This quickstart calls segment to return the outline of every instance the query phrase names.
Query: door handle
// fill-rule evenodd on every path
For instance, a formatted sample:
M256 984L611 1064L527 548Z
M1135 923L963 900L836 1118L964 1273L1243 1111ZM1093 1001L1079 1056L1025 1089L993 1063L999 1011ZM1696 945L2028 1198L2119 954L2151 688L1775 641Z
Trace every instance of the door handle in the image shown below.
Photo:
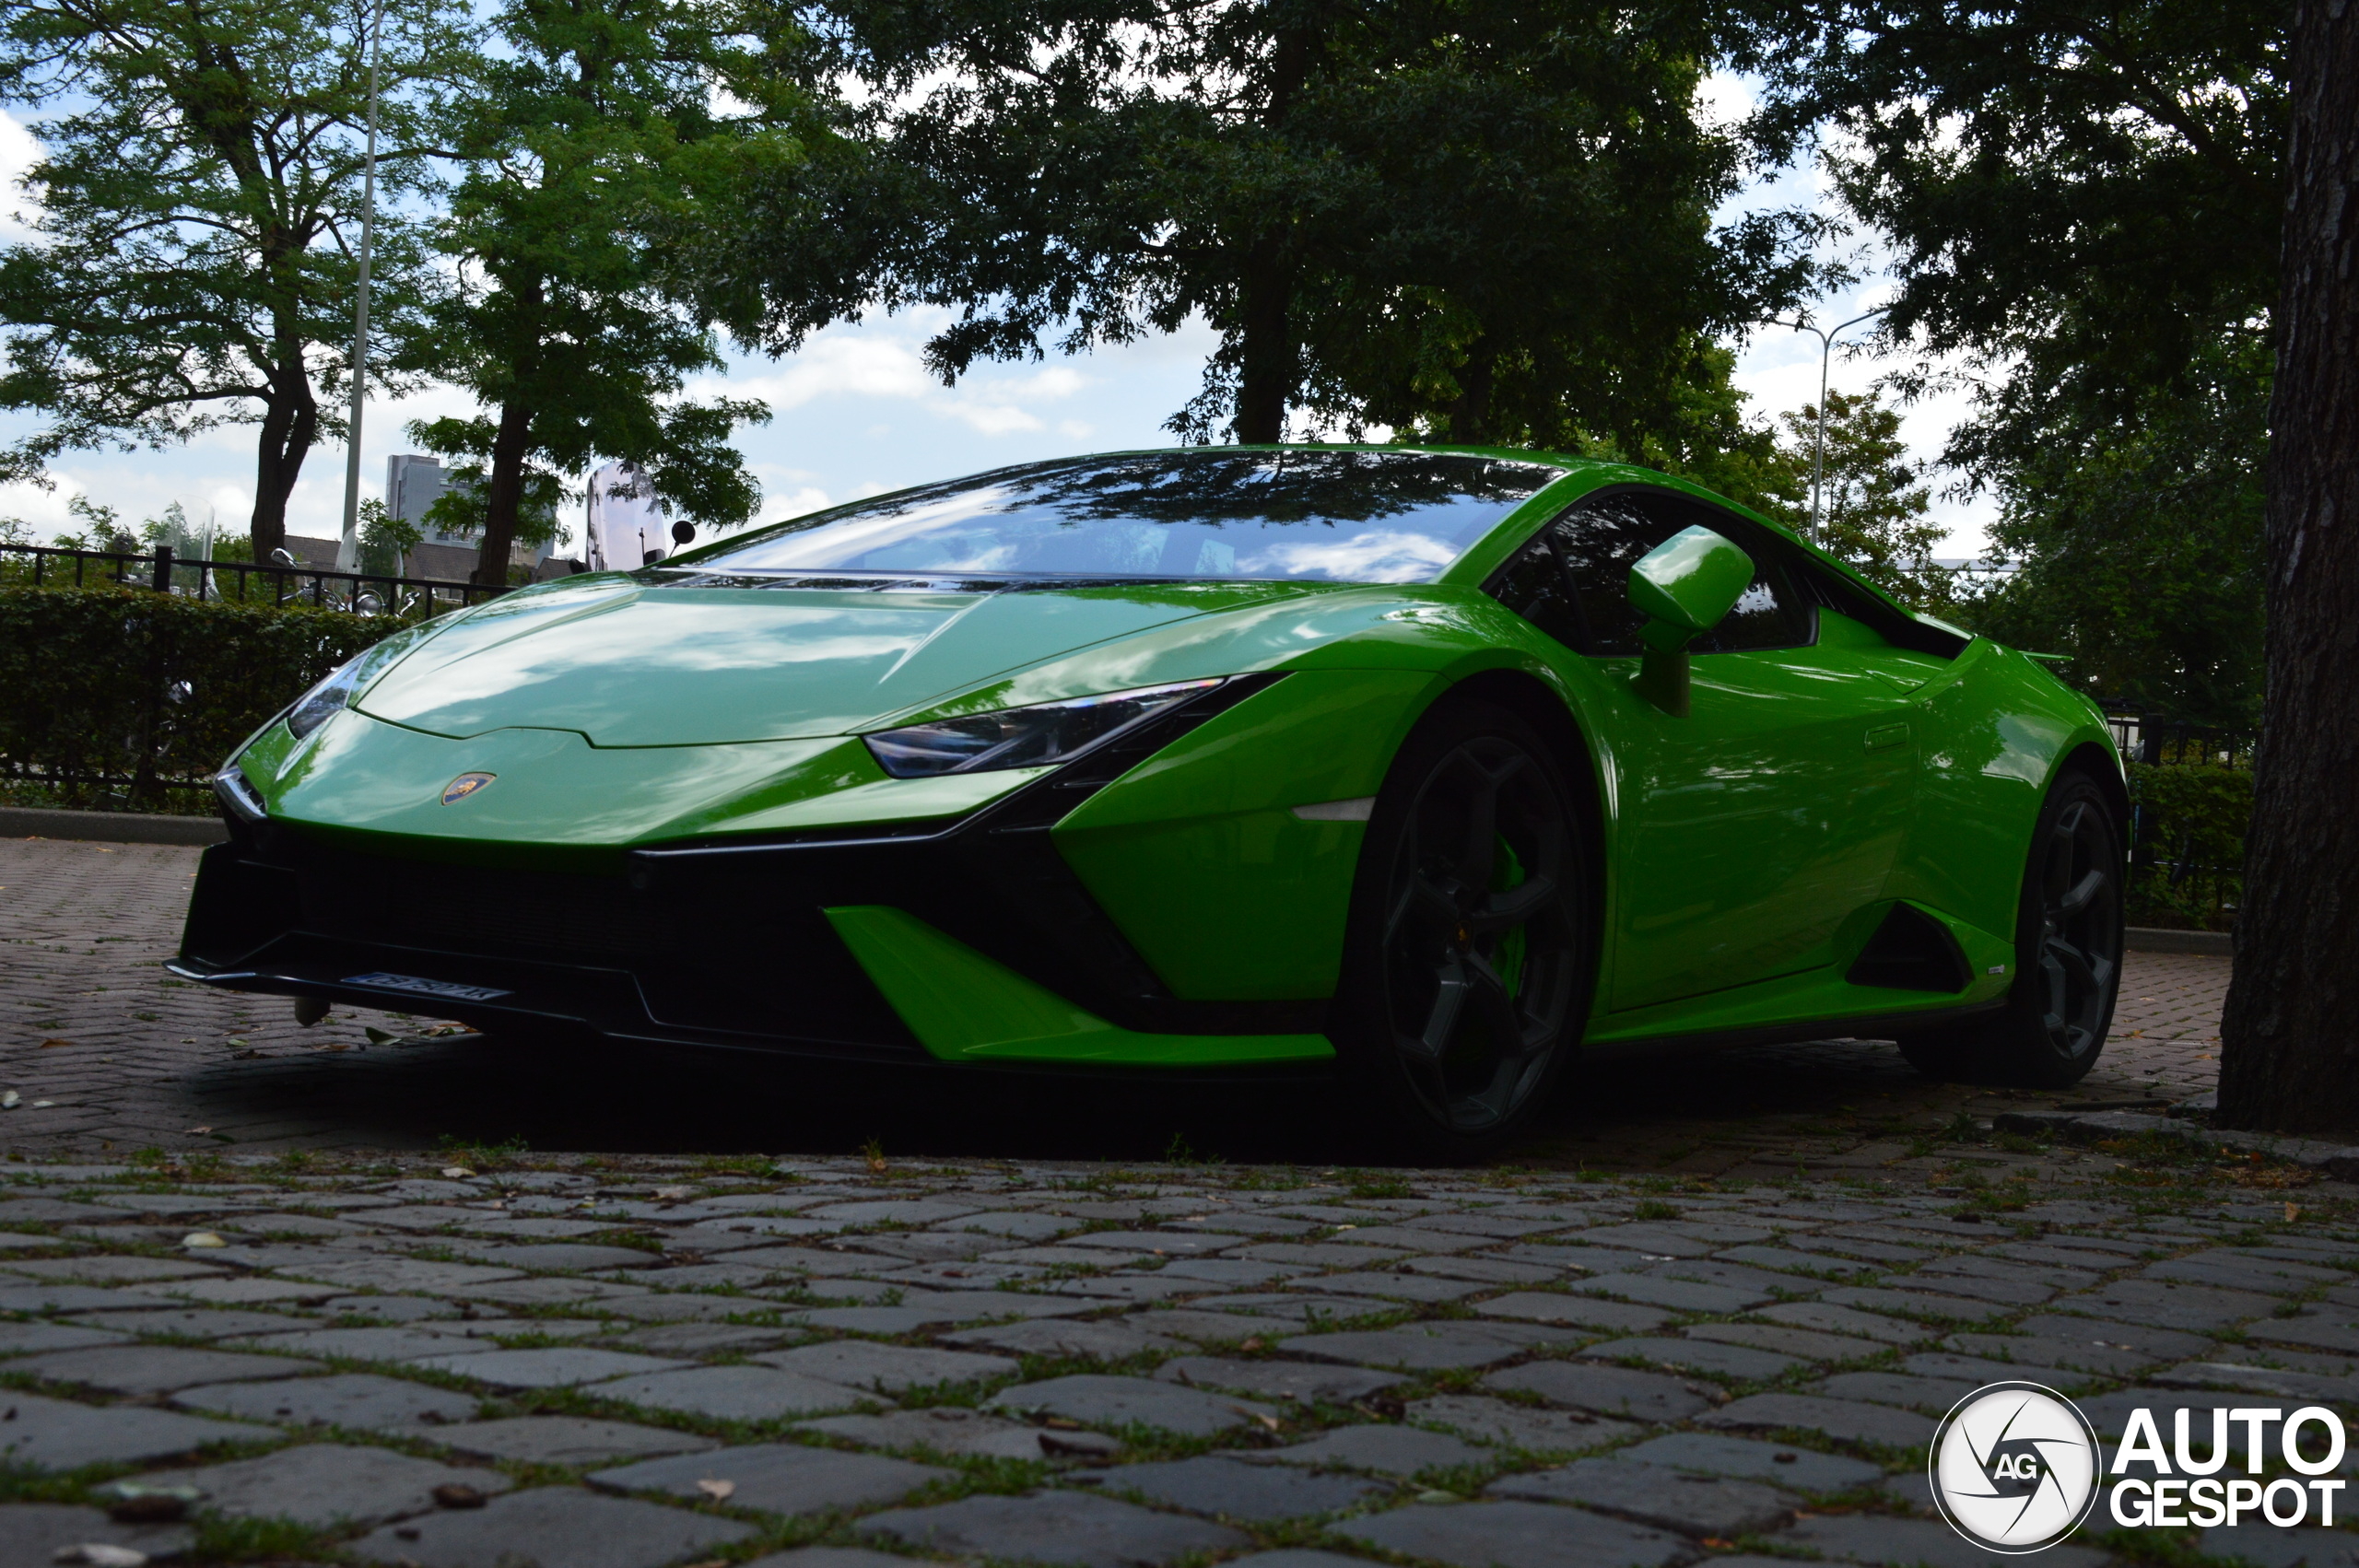
M1872 753L1906 744L1908 739L1909 731L1907 722L1899 722L1870 729L1865 735L1865 749Z

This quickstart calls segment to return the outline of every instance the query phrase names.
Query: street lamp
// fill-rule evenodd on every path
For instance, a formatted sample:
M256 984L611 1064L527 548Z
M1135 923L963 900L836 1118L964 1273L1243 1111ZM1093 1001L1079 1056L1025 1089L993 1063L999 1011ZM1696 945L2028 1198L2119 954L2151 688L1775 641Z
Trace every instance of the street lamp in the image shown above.
M1836 337L1849 327L1885 313L1891 307L1879 307L1825 331L1803 320L1790 322L1774 320L1768 322L1800 332L1810 332L1822 340L1822 372L1820 395L1816 406L1813 467L1811 504L1810 542L1821 544L1821 499L1824 474L1824 449L1828 377L1832 347Z
M384 0L376 0L372 7L368 76L367 144L361 233L358 257L354 345L351 359L351 383L346 484L342 529L337 554L337 570L357 571L359 564L358 530L361 462L361 442L368 345L368 321L379 104L379 85Z

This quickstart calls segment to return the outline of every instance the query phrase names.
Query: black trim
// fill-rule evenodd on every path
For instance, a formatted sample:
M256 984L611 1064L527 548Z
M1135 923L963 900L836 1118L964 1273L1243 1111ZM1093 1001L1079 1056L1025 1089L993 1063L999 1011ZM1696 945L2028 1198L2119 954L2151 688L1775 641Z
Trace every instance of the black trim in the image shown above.
M1907 903L1895 903L1845 975L1847 982L1859 986L1952 994L1965 989L1973 981L1972 970L1954 933L1942 922Z
M1913 1012L1827 1018L1723 1032L1651 1036L1637 1039L1583 1043L1582 1053L1590 1060L1621 1060L1642 1057L1685 1055L1756 1046L1845 1038L1891 1039L2001 1011L2007 1005L2004 998L1988 1002Z
M410 997L410 1011L490 1026L523 1019L634 1039L898 1060L929 1059L821 913L829 906L880 904L900 907L1113 1024L1142 1032L1211 1035L1320 1033L1328 1002L1199 1002L1172 998L1058 853L1048 830L1090 796L1198 726L1283 678L1264 673L1230 679L1109 740L980 811L945 824L823 830L754 842L716 840L628 854L624 875L486 870L372 855L308 838L276 823L225 810L231 839L205 852L176 972L226 989L320 996L363 1005L400 1006L400 996L347 983L352 977L381 970L506 992L498 1000Z

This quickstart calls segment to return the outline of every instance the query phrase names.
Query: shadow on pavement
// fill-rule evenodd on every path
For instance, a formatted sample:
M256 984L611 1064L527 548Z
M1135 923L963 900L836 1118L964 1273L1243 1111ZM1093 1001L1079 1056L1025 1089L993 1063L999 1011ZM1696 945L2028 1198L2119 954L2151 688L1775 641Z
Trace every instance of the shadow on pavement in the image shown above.
M1403 1154L1347 1110L1341 1087L1326 1080L1078 1079L936 1070L857 1070L735 1054L505 1042L483 1036L342 1053L302 1052L261 1062L208 1066L194 1085L209 1122L225 1129L318 1128L343 1147L411 1148L519 1141L533 1150L664 1153L855 1153L873 1140L889 1155L1146 1162L1182 1158L1312 1164L1399 1164ZM1674 1143L1707 1127L1835 1113L1867 1094L1939 1090L1915 1075L1886 1043L1847 1041L1751 1049L1654 1062L1576 1065L1530 1135L1497 1158L1567 1164L1652 1140Z

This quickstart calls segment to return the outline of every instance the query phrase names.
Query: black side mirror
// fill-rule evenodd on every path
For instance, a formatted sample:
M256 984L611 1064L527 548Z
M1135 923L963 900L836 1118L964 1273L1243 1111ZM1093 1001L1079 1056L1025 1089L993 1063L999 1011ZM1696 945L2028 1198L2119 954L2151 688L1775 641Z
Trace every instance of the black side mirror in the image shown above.
M676 544L685 545L692 542L696 534L695 527L691 522L681 521L674 523L671 528L671 536Z

